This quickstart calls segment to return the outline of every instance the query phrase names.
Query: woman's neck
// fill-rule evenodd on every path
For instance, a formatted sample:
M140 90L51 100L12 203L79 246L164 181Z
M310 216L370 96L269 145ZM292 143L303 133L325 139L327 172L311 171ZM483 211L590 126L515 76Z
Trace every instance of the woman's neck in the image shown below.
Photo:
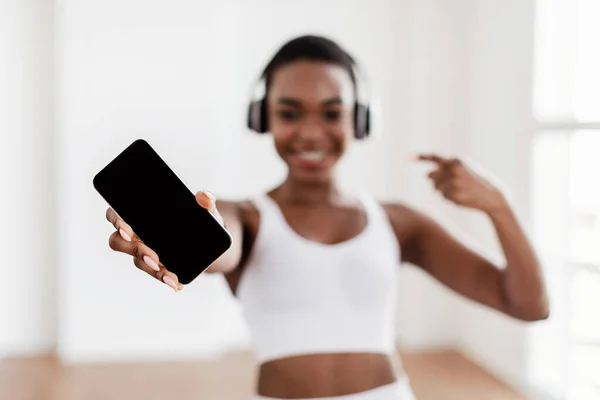
M341 192L334 180L329 180L325 182L304 182L292 179L289 176L274 192L281 202L288 203L309 205L340 202Z

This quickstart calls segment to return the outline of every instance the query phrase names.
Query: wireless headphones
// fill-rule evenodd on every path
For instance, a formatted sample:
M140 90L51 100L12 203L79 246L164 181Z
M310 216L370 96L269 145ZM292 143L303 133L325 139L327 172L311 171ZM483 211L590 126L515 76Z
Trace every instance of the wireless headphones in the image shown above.
M359 140L367 138L372 133L372 98L361 102L359 98L361 94L358 69L356 63L352 62L352 67L356 81L355 85L356 99L354 105L354 137ZM267 110L265 73L255 85L255 90L262 86L263 95L257 96L259 99L252 100L248 108L247 121L247 127L254 132L261 134L267 133L269 129L268 124L268 115Z

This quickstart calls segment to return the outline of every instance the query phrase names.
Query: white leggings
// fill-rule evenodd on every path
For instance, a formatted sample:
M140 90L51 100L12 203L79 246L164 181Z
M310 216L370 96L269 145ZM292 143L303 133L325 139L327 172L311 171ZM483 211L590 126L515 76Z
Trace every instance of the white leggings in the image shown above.
M323 397L308 399L295 399L298 400L416 400L407 378L401 378L393 383L375 388L370 390L343 396L327 397ZM254 400L283 400L269 397L256 396Z

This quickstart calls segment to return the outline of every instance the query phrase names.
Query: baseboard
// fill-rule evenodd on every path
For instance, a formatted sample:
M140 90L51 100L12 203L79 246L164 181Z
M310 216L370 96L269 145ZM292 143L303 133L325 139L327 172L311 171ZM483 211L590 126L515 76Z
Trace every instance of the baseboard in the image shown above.
M229 343L225 346L214 346L201 348L197 347L193 349L180 347L173 349L154 349L142 348L136 349L128 348L124 350L114 349L109 350L95 349L86 349L64 348L59 349L57 354L62 363L69 365L86 364L109 364L132 363L157 363L166 362L170 363L183 362L194 360L213 360L221 357L227 354L250 351L245 343Z
M421 342L414 342L408 341L403 338L396 338L396 347L399 351L407 353L419 353L442 352L454 351L455 352L462 353L458 345L453 341L443 341L423 343Z
M56 349L55 344L41 343L36 345L12 345L8 347L0 349L0 359L7 358L28 358L33 357L44 356L55 353Z

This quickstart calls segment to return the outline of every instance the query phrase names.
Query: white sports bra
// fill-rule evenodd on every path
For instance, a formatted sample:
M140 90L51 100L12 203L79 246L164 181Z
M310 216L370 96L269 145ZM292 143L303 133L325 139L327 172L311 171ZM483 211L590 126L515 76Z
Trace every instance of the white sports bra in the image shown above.
M260 214L260 227L249 258L239 282L237 293L260 362L301 354L347 352L372 352L393 354L395 350L394 320L396 277L399 268L400 250L385 211L375 200L369 197L361 198L368 220L365 229L355 237L337 244L323 244L304 238L291 229L277 204L266 194L253 201Z

